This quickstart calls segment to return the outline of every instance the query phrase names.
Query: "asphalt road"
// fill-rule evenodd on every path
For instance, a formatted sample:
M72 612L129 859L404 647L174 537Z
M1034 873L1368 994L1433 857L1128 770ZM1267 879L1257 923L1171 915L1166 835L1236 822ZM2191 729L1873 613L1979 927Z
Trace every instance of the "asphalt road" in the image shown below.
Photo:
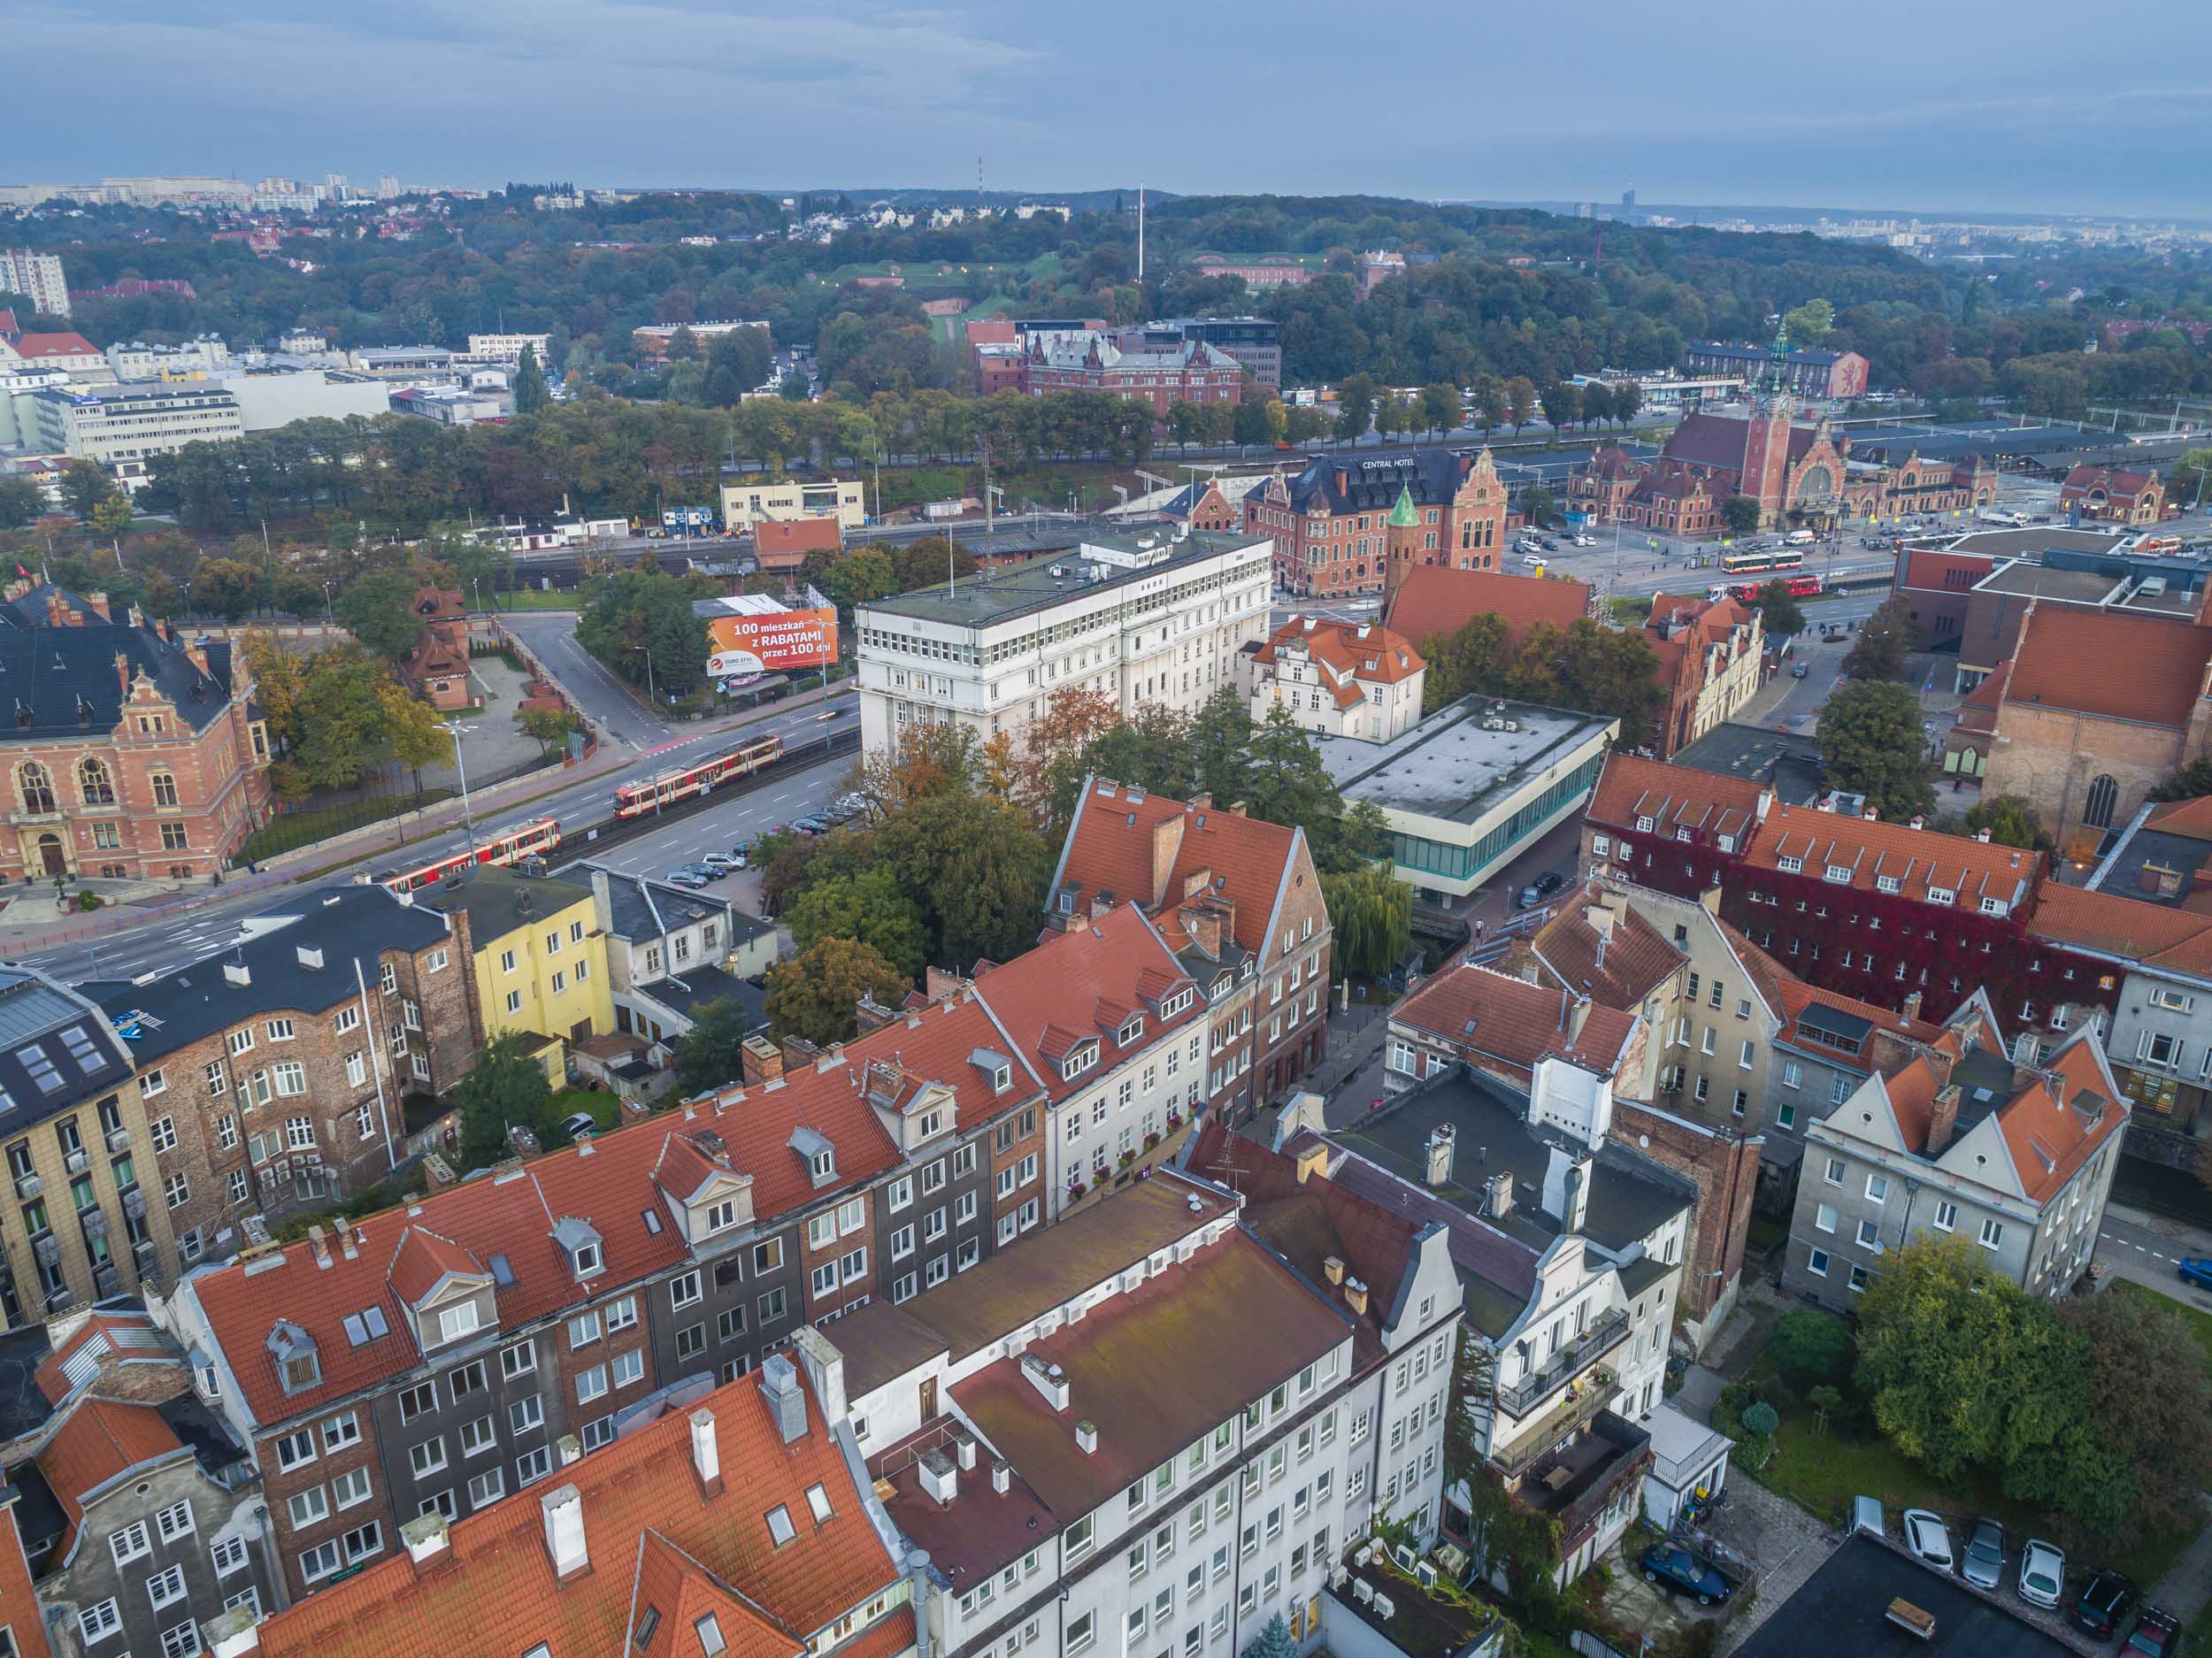
M502 615L503 624L566 689L603 733L626 746L641 750L652 748L674 736L674 729L650 712L624 683L575 641L576 617L573 613L518 611Z
M758 835L824 808L840 791L857 756L847 755L778 779L761 788L670 821L666 826L619 844L603 857L595 856L588 841L578 841L563 849L624 874L657 876L712 851L728 852L738 841ZM556 874L569 866L556 864Z
M111 934L91 944L74 944L14 958L73 982L89 977L119 978L169 971L242 939L251 915L283 907L288 894L266 890L195 908L181 916ZM593 778L549 797L485 817L475 826L480 839L549 815L564 821L603 818L616 788L763 735L782 735L791 746L825 741L828 732L849 730L857 717L849 711L826 723L810 703L741 727L675 738L643 756L625 773ZM623 856L643 845L669 847L664 863L656 849L636 869L663 871L743 835L806 813L801 793L813 804L833 794L853 764L853 756L843 755L772 783L756 796L738 794L669 828L668 840L626 843ZM458 830L434 834L404 849L391 850L359 866L357 873L423 862L466 848L468 834ZM675 850L683 833L696 834L699 844L678 856ZM565 852L588 851L588 842L572 841ZM848 696L835 704L849 710L854 705ZM611 867L629 867L611 857Z

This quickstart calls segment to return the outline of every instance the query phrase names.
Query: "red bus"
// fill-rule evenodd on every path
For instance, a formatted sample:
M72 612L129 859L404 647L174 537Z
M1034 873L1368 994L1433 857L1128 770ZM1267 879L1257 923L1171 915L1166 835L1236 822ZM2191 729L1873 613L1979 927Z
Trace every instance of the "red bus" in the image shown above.
M1803 574L1786 579L1787 590L1792 596L1803 597L1816 595L1823 590L1822 578L1816 574ZM1714 589L1714 597L1724 595L1746 602L1756 600L1764 590L1766 583L1747 582L1735 584Z
M375 879L395 893L416 890L441 880L449 872L477 863L507 866L532 855L549 855L562 842L557 819L548 817L527 824L502 834L480 841L474 853L465 850L411 870L381 871Z
M624 820L647 815L691 796L709 793L720 783L759 771L782 757L782 742L777 736L750 741L696 764L663 773L646 781L623 785L613 793L614 817Z

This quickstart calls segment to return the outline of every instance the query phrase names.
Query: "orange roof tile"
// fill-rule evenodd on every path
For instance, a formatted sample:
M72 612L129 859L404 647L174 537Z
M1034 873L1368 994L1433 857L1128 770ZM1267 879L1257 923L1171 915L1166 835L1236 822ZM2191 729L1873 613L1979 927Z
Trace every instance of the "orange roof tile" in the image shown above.
M2207 685L2208 664L2212 663L2212 627L2126 610L2054 605L2032 607L2022 627L2005 697L2008 705L2039 705L2129 722L2184 727Z
M1685 958L1671 941L1639 913L1615 896L1609 906L1604 884L1593 879L1579 892L1557 899L1555 914L1526 941L1547 970L1548 987L1582 990L1609 1007L1632 1009L1681 965ZM1600 916L1611 916L1601 948Z
M1848 878L1832 884L1867 892L1889 892L1920 902L1945 902L1971 911L1985 899L1999 900L2014 911L2021 907L2043 871L2044 854L1994 843L1784 802L1773 809L1750 849L1750 866L1827 880L1831 871L1848 871ZM1930 896L1938 890L1953 894L1947 902Z
M1934 1046L1943 1036L1943 1027L1807 983L1793 974L1785 974L1777 981L1785 1023L1776 1040L1786 1042L1801 1042L1800 1023L1804 1013L1817 1006L1846 1012L1908 1040ZM1826 1062L1869 1072L1873 1069L1866 1052L1852 1057L1830 1042L1821 1042L1815 1045Z
M1406 572L1392 600L1386 621L1393 629L1421 644L1438 635L1448 636L1479 615L1495 613L1506 619L1509 641L1518 642L1537 623L1547 622L1563 629L1589 614L1591 587L1581 581L1534 578L1502 572L1458 570L1441 565L1417 564Z
M1391 1023L1406 1025L1452 1045L1498 1061L1525 1078L1544 1057L1564 1057L1609 1076L1616 1071L1635 1021L1635 1013L1589 1002L1579 1032L1571 1030L1575 1004L1563 990L1529 983L1479 964L1463 963L1432 978L1390 1011Z
M81 334L66 331L48 333L23 333L13 342L13 348L24 359L33 361L68 357L99 357L100 350Z
M1330 672L1325 682L1340 708L1352 706L1367 699L1360 687L1366 683L1395 684L1425 669L1425 661L1407 640L1386 627L1294 616L1257 649L1251 659L1256 665L1272 666L1284 654L1297 655L1300 650Z
M1592 821L1619 829L1635 829L1640 817L1651 819L1651 833L1671 835L1682 829L1737 837L1738 850L1772 799L1772 791L1759 783L1637 756L1615 749L1608 755L1586 816Z
M673 1410L560 1470L559 1478L578 1492L591 1570L562 1584L554 1574L541 1506L553 1482L526 1489L452 1524L446 1555L417 1566L403 1551L261 1623L257 1632L262 1652L280 1658L442 1658L470 1631L520 1653L543 1642L553 1658L608 1658L634 1643L642 1589L672 1597L656 1624L664 1626L687 1608L715 1609L724 1635L744 1658L771 1658L777 1639L793 1654L815 1632L897 1583L900 1574L865 1511L846 1462L810 1390L805 1398L807 1432L785 1445L756 1376L711 1392L698 1406L714 1416L721 1483L706 1489L692 1467L688 1412ZM890 1658L886 1631L872 1626L838 1652L840 1658ZM778 1547L764 1516L779 1505L790 1516L795 1536ZM741 1627L721 1618L733 1593L750 1603L755 1621ZM816 1523L804 1493L818 1484L828 1496L830 1517ZM645 1651L696 1656L696 1635L679 1626L677 1646Z
M1049 936L1031 951L975 979L974 992L1054 1099L1064 1098L1087 1083L1062 1077L1061 1060L1081 1042L1096 1040L1101 1050L1097 1063L1084 1072L1109 1071L1130 1055L1156 1042L1161 1032L1202 1018L1204 1004L1194 996L1195 986L1137 906L1131 902L1064 933ZM1087 1007L1095 1013L1102 1001L1144 1012L1143 1031L1125 1048L1105 1021L1081 1027L1071 1022ZM1135 991L1140 979L1194 992L1178 1014L1163 1018L1157 1000L1148 1007Z
M2212 841L2212 795L2157 803L2152 807L2146 823L2147 827L2162 833L2186 838Z
M2010 675L2010 660L2007 659L1998 664L1964 698L1962 706L1994 709L2001 705Z
M2125 1100L2104 1068L2085 1031L2054 1056L2047 1068L2057 1086L2040 1079L2018 1092L1998 1113L2000 1128L2025 1193L2039 1204L2062 1187L2093 1155L2123 1129L2128 1115Z
M127 1470L184 1449L174 1432L154 1407L88 1397L79 1403L35 1460L67 1516L68 1528L57 1547L57 1557L66 1557L75 1528L84 1519L85 1498Z
M473 1254L451 1240L419 1224L404 1229L394 1251L388 1275L392 1288L409 1306L419 1306L450 1276L486 1280L493 1275Z
M1052 890L1073 884L1086 901L1105 893L1122 902L1134 901L1164 917L1183 901L1186 888L1203 873L1205 891L1234 904L1233 938L1240 948L1256 956L1264 955L1268 928L1279 893L1298 879L1314 879L1302 832L1250 817L1210 803L1185 802L1103 779L1087 779L1077 804ZM1163 834L1164 878L1155 883L1155 833Z
M2212 917L2190 910L2154 903L2113 893L2074 887L2053 881L2043 884L2028 931L2036 937L2129 960L2178 966L2192 963L2212 969Z

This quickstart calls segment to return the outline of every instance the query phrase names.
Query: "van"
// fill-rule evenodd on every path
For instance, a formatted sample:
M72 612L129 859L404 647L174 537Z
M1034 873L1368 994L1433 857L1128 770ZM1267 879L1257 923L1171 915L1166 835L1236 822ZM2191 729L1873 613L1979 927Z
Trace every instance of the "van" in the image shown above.
M1853 1498L1852 1529L1854 1532L1864 1531L1878 1537L1886 1536L1886 1517L1881 1503L1876 1499L1863 1495Z
M1816 540L1814 532L1809 529L1801 529L1790 532L1786 538L1786 545L1809 545Z

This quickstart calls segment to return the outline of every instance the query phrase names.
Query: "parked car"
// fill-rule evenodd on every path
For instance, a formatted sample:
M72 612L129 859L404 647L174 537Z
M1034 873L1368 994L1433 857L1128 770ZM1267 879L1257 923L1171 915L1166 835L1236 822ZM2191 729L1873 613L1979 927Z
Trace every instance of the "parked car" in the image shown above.
M2212 1258L2200 1258L2185 1257L2178 1262L2177 1277L2184 1282L2200 1288L2212 1290Z
M725 876L743 867L742 859L727 854L710 852L703 856L700 861L702 866L718 877Z
M1546 562L1544 557L1540 553L1525 552L1520 555L1520 561L1525 564L1533 566L1540 566Z
M1955 1561L1947 1529L1939 1516L1929 1510L1915 1508L1906 1510L1901 1516L1901 1530L1908 1548L1924 1562L1947 1572L1954 1570Z
M2005 1533L2000 1522L1985 1517L1976 1520L1963 1552L1960 1572L1970 1585L1994 1593L2001 1586L2005 1562Z
M795 821L794 827L804 834L819 834L831 826L829 821L822 816L810 814Z
M1664 1542L1649 1546L1640 1557L1640 1566L1647 1581L1679 1594L1694 1597L1701 1606L1710 1606L1725 1602L1732 1593L1734 1585L1707 1564L1680 1547Z
M1521 889L1517 900L1517 908L1523 910L1532 909L1541 902L1542 894L1534 885L1530 885Z
M1808 664L1801 663L1794 665L1792 670L1792 678L1799 679L1807 679L1809 671Z
M585 1138L597 1132L598 1125L595 1118L588 1113L579 1111L564 1118L561 1126L562 1132L571 1141Z
M2083 1630L2101 1639L2110 1639L2116 1635L2140 1597L2135 1584L2124 1575L2108 1569L2098 1571L2081 1593L2072 1609L2073 1621Z
M1565 886L1565 878L1555 871L1549 871L1539 877L1533 885L1540 897L1548 896Z
M1578 548L1592 547L1598 545L1597 538L1586 533L1577 533L1572 539L1573 545Z
M2029 1539L2021 1554L2018 1570L2018 1589L2023 1599L2047 1608L2056 1609L2062 1591L2065 1573L2065 1558L2062 1551L2043 1539Z
M709 883L706 878L687 869L679 869L669 872L663 879L668 884L695 890L703 889Z
M2134 1629L2121 1650L2129 1658L2174 1658L2179 1649L2179 1620L2175 1615L2159 1608L2146 1605Z

